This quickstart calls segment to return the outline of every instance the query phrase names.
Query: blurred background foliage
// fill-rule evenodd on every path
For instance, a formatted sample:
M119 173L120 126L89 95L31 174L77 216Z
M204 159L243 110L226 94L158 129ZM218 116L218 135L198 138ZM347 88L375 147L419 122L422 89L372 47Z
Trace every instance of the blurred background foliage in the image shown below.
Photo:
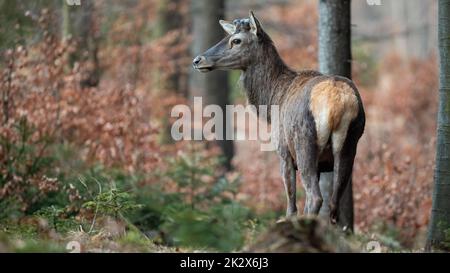
M282 214L285 201L276 154L259 151L258 142L244 141L230 143L190 142L173 142L166 133L172 121L169 117L171 105L189 102L195 93L210 97L204 102L246 103L238 84L239 72L223 74L227 80L225 96L217 97L205 88L212 79L205 75L193 84L192 57L199 53L199 31L193 21L199 14L190 1L142 0L113 0L83 1L81 6L67 6L63 0L18 1L0 0L1 125L0 130L0 251L66 251L66 243L72 240L82 242L83 251L180 251L193 249L226 251L239 250ZM437 81L435 31L436 1L385 1L381 7L368 7L364 1L353 1L353 77L361 91L367 114L367 127L358 150L354 175L356 232L386 234L394 244L411 247L423 236L429 217L434 160L436 100ZM317 1L254 1L216 0L202 3L222 8L216 13L227 19L246 17L249 9L254 9L288 65L296 69L317 68ZM218 23L205 22L218 37L224 35ZM425 11L418 21L416 10Z

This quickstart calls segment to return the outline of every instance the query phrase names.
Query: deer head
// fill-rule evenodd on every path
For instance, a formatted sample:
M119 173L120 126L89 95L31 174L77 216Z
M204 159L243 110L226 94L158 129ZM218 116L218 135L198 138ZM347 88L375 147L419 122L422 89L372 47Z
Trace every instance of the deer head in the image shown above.
M228 35L218 43L202 54L196 57L193 61L193 67L202 72L208 72L216 69L223 70L229 70L236 69L245 70L248 65L255 59L255 55L260 45L261 38L266 36L261 27L262 26L251 11L248 19L237 19L232 22L221 20L219 22Z

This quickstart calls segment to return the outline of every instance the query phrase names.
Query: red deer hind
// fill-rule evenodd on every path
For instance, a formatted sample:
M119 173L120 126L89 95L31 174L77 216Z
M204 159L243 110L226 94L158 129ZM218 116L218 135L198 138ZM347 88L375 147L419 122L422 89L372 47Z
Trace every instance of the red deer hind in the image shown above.
M365 124L365 114L359 92L352 81L344 77L324 75L316 71L306 70L296 72L287 67L279 55L272 41L252 12L250 12L250 17L229 22L220 20L220 24L228 34L224 39L193 60L193 67L202 72L208 72L216 69L225 70L233 69L242 71L241 78L249 103L256 106L265 105L270 109L270 105L278 105L280 110L278 128L271 128L277 130L279 138L277 150L281 160L281 171L287 197L287 217L297 214L296 197L296 172L298 169L306 194L305 208L304 213L317 215L322 205L323 200L319 184L319 177L321 172L333 171L333 184L330 202L330 219L333 224L337 222L339 201L348 182L351 177L358 141L363 133ZM270 115L266 120L270 122Z

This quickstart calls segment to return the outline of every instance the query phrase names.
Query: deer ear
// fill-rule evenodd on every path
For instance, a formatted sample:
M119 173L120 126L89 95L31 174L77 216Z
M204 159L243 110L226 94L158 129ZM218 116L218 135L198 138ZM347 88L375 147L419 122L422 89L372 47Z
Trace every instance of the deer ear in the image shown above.
M234 33L236 29L236 26L230 22L228 21L223 20L219 20L219 22L223 29L229 34L230 34L230 35Z
M255 16L253 12L254 11L250 11L249 13L250 21L251 32L256 35L260 32L262 28L261 25L258 20Z

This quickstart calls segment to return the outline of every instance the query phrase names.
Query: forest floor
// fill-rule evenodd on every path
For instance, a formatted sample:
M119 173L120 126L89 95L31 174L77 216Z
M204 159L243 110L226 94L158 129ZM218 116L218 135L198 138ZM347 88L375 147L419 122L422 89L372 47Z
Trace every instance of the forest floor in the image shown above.
M124 252L139 253L216 252L217 250L200 247L179 247L163 245L158 239L151 239L151 234L147 235L140 232L137 228L122 221L117 221L110 219L104 219L98 220L103 227L88 231L82 229L65 232L57 232L47 221L40 219L30 219L20 223L0 226L0 252L18 252L27 253L32 252L85 253L105 253ZM362 252L380 253L385 252L421 252L422 250L403 249L400 244L385 236L372 234L351 234L340 231L335 228L316 218L299 217L277 222L256 236L254 240L246 244L242 249L238 249L232 252L256 252L260 253L271 252L309 253Z

